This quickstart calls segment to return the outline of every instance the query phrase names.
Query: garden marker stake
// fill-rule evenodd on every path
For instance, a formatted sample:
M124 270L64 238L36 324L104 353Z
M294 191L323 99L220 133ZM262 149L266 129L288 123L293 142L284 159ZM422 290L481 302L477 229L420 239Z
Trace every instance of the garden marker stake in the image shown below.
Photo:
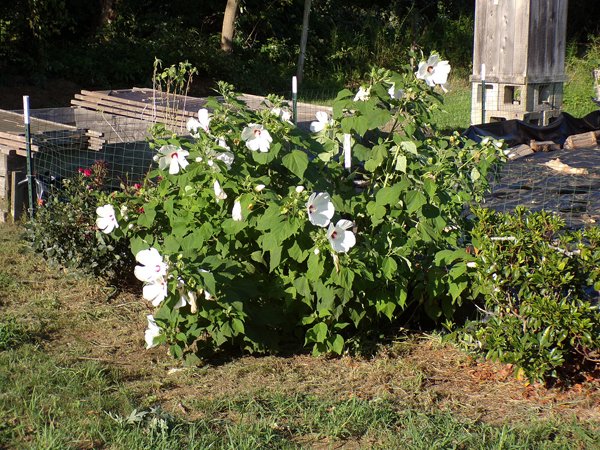
M34 213L34 204L35 204L33 192L32 169L31 141L30 132L30 121L29 100L29 96L23 96L23 113L25 130L26 150L27 176L28 192L29 214L31 219L33 219Z
M344 136L343 146L344 154L344 167L350 171L351 169L351 135L346 133Z
M297 77L293 75L292 80L292 91L293 113L293 121L295 126L297 126Z
M485 64L481 64L481 81L482 95L481 99L482 105L481 113L482 111L481 117L482 115L481 122L482 124L485 123L485 112L486 104L485 106L486 97L486 93L485 72Z

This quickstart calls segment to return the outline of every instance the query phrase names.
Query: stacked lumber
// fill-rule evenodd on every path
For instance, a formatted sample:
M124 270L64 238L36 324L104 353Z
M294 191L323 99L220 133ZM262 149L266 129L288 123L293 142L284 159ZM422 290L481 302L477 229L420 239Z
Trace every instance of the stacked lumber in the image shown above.
M31 152L38 152L42 149L63 148L81 148L85 147L95 151L100 151L105 142L102 138L102 134L91 130L77 129L75 130L55 130L31 135ZM6 154L15 154L21 156L27 156L26 138L24 134L14 133L0 132L0 152Z
M26 148L26 139L24 135L20 134L16 134L4 132L0 132L0 152L7 155L11 155L16 154L20 156L26 156L27 153ZM35 152L39 151L39 146L32 143L31 147L31 151Z
M197 117L197 109L191 110L184 106L190 100L181 96L169 96L169 101L155 91L136 88L128 91L92 91L82 90L80 94L76 94L71 103L74 106L87 109L141 120L153 123L159 122L176 129L186 129L186 124L190 117ZM137 100L126 98L128 94L135 95L144 100Z

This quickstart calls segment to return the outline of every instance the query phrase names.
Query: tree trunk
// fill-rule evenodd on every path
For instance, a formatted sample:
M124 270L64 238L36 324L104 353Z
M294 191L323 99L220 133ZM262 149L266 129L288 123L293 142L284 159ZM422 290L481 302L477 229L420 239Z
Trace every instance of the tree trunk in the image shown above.
M303 21L301 38L300 49L300 53L298 58L297 69L297 80L298 84L301 84L303 76L303 72L306 50L307 39L308 35L309 19L311 4L312 0L305 0L304 7Z
M226 6L223 19L221 39L221 50L225 52L232 52L233 48L233 39L235 28L235 22L240 0L227 0Z
M109 24L114 20L115 16L115 9L119 0L100 0L100 14L98 18L98 28L102 28Z

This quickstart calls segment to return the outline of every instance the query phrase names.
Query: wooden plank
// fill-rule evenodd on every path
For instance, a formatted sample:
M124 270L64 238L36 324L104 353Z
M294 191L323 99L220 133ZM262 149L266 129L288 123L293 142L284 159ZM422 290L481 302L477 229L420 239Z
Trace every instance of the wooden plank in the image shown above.
M173 121L165 117L159 116L154 117L147 108L138 108L106 102L100 99L90 99L76 94L74 100L71 100L71 104L85 107L112 113L148 122L149 121L155 122L153 121L163 122L167 120L178 124L187 122L181 120L177 121Z
M70 104L77 106L90 109L97 111L103 111L109 113L123 116L131 118L141 120L145 120L138 113L130 111L126 109L122 109L111 106L106 106L91 102L81 100L73 99ZM160 120L157 122L163 122L167 125L171 126L172 125L185 129L186 123L185 121L173 121L169 120L161 121ZM150 116L146 120L147 122L154 121Z
M16 155L22 156L26 157L27 153L25 150L15 149L11 147L8 147L0 143L0 153L2 153L9 156Z
M132 106L142 110L154 112L155 109L158 116L164 117L168 114L170 115L173 111L177 111L178 114L190 117L196 117L197 113L180 109L174 109L159 105L154 105L151 103L147 103L121 98L115 95L108 95L101 92L82 90L81 95L88 97L96 98L108 101L112 103L115 103ZM189 98L178 96L179 97L178 101L184 102L185 100L189 100Z
M205 107L206 103L206 99L177 94L173 97L171 93L169 97L174 98L179 105L185 106L183 110L189 113L196 118L198 110ZM127 91L122 90L118 91L112 91L115 96L119 93L127 94L127 92L139 92L149 96L156 94L156 99L164 99L165 94L148 88L141 88L135 87ZM222 101L222 97L216 97L218 101ZM188 106L194 109L187 109Z
M163 122L167 120L172 120L173 115L166 112L157 111L156 113L147 105L140 103L137 105L124 104L112 101L112 98L104 97L106 98L92 97L76 94L75 98L89 103L96 104L101 108L109 107L124 111L128 111L136 113L133 117L144 119L145 116L147 121L152 121ZM176 110L175 117L181 117L180 110ZM182 118L176 123L183 122L187 122L187 119Z
M0 199L5 199L9 198L8 191L9 184L7 181L7 176L4 174L0 174Z
M13 147L16 149L26 150L26 143L25 136L16 135L10 133L0 132L0 144L9 147ZM39 146L34 144L31 145L31 151L35 152L39 151Z

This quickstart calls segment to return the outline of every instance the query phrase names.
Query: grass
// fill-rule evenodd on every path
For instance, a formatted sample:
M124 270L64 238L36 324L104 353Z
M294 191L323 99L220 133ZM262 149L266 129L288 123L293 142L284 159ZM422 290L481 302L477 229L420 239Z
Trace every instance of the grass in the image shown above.
M598 110L598 106L591 100L595 95L593 75L592 70L598 67L598 61L600 61L600 45L591 45L585 57L569 56L565 67L567 79L564 85L564 97L562 110L577 118L583 117L591 112ZM454 131L464 131L469 127L471 111L471 85L467 78L460 77L455 79L451 77L448 87L450 92L443 94L444 100L439 109L432 112L431 122L444 132L450 134ZM312 89L308 91L301 92L301 101L320 105L331 106L337 93L336 89L323 89L319 91Z
M600 441L600 398L597 381L562 391L526 384L514 378L510 367L473 360L436 336L403 336L381 347L374 357L315 358L306 355L251 357L207 361L201 368L181 367L160 348L143 351L144 316L150 310L138 294L123 292L113 295L113 289L83 275L47 265L19 240L20 228L0 224L0 449L66 449L70 448L143 449L205 448L219 449L388 448L591 449Z

